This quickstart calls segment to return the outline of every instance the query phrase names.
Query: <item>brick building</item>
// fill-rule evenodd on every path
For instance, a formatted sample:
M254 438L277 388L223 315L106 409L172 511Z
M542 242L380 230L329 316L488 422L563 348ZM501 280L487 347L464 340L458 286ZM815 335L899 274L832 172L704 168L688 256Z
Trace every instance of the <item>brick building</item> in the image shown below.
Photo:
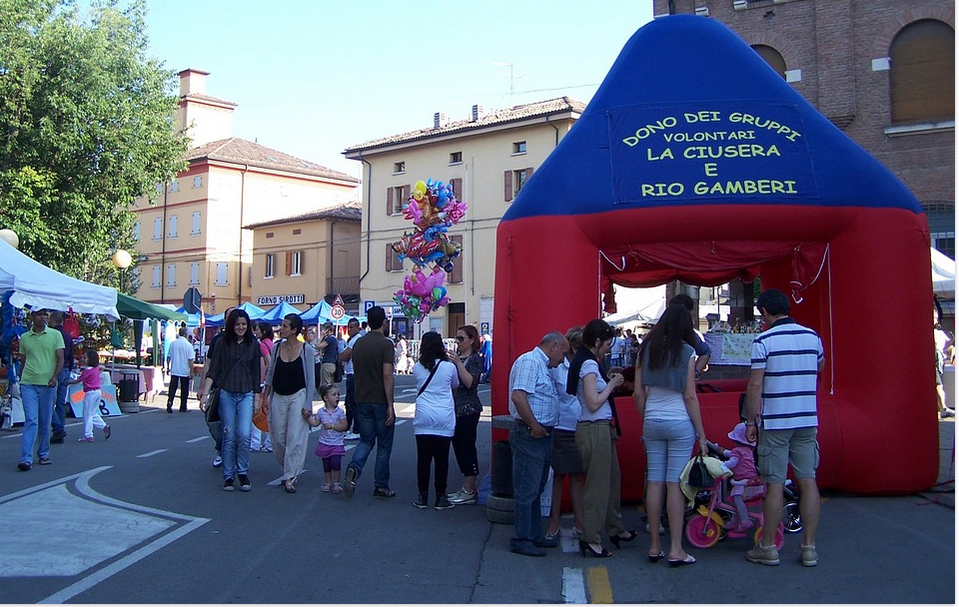
M805 98L839 128L899 177L921 202L929 220L933 246L955 260L955 48L954 44L955 10L952 0L729 0L654 0L655 17L678 13L696 14L721 21L747 42Z

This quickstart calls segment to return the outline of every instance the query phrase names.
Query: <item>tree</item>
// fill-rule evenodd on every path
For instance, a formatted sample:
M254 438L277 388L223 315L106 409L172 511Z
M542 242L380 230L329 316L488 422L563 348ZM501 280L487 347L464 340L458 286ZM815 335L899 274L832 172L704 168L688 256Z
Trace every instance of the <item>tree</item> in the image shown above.
M146 57L145 1L134 0L127 9L119 9L117 0L95 0L88 12L83 15L72 0L0 0L0 228L11 228L20 236L21 250L42 263L67 274L95 282L112 285L110 255L115 248L134 249L132 203L135 198L154 192L155 184L173 178L183 167L188 138L176 129L174 115L179 103L174 72L163 69L160 62Z

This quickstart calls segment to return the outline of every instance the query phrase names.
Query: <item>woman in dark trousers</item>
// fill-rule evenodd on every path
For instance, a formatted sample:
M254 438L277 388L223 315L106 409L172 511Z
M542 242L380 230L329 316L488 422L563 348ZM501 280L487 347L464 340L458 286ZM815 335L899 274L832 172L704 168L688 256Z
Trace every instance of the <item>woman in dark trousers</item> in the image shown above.
M460 385L454 392L456 423L452 444L453 450L461 472L464 476L464 483L461 489L448 495L449 501L454 504L475 504L477 500L476 481L478 473L478 460L476 447L477 431L482 405L477 392L483 367L482 358L478 351L480 347L480 339L477 329L471 325L465 325L458 328L456 333L457 353L450 358L457 368Z
M254 395L261 393L261 356L258 342L253 335L252 324L247 312L235 308L227 318L226 331L214 350L201 392L201 409L206 410L211 389L214 383L220 388L217 404L222 425L222 466L225 491L233 491L237 479L242 491L250 491L251 485L248 475L250 458L250 445L254 400Z

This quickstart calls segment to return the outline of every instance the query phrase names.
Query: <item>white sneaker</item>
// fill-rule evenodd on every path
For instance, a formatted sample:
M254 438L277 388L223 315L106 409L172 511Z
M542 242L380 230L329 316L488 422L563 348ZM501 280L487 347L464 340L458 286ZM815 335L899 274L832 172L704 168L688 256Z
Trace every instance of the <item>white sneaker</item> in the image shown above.
M355 433L349 432L347 432L344 436L344 440L350 441L351 440L358 440L360 439L360 435Z
M212 466L215 468L220 468L222 465L222 457L218 454L213 461Z
M468 492L464 487L453 493L447 494L447 498L451 504L458 505L475 504L477 501L477 493L475 490L472 492Z

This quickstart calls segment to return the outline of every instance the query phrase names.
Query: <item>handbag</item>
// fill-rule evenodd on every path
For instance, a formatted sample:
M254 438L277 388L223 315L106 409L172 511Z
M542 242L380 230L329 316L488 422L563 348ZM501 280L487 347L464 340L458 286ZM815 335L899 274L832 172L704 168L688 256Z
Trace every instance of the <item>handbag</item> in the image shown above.
M702 489L712 488L715 483L715 479L709 471L701 454L695 457L688 474L688 484L692 487Z
M263 432L270 432L268 416L268 413L261 408L253 415L252 422L254 426L258 429Z
M208 424L222 421L219 416L218 399L220 392L220 387L215 387L210 391L207 403L207 408L205 412L205 417Z

